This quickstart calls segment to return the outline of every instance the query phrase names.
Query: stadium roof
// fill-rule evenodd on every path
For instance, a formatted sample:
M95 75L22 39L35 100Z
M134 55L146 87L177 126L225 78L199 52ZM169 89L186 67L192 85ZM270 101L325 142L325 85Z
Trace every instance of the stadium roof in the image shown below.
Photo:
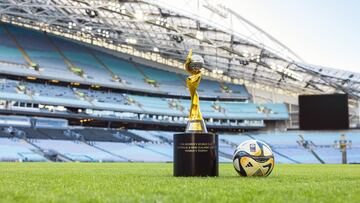
M212 5L208 0L199 1L198 7L205 9L210 16L217 16L217 21L196 14L164 3L167 1L137 0L124 1L120 0L109 1L95 0L90 1L80 0L0 0L0 16L2 21L48 31L63 36L78 36L74 39L88 39L83 41L98 45L98 41L115 46L127 47L140 52L160 55L165 58L182 62L190 48L193 48L194 52L203 56L208 70L215 75L222 76L235 82L240 82L248 85L256 84L262 87L277 88L294 94L309 93L323 93L346 92L353 98L360 98L360 74L329 68L314 66L303 62L299 56L277 40L232 10L220 5Z

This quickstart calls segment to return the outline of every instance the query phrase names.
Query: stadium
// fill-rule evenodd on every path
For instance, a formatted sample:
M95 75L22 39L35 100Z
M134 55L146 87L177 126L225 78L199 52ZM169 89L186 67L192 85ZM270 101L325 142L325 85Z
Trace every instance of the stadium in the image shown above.
M359 202L358 189L360 177L360 139L359 121L360 73L313 65L305 62L291 49L231 9L205 1L196 1L202 12L202 16L161 1L143 0L116 1L50 0L0 0L0 162L0 188L1 202L225 202L253 201L288 202ZM184 62L190 49L205 60L201 82L197 89L202 115L208 131L218 135L219 178L201 177L186 178L172 177L174 154L174 134L184 132L192 103L186 81L189 75L184 68ZM268 144L274 153L275 168L269 177L239 177L232 164L234 151L239 144L250 139L260 140ZM315 102L320 107L325 105L324 100L311 100L310 105L310 117L305 118L305 104L299 104L303 95L324 96L326 100L334 99L334 104L323 111L345 108L336 117L335 123L327 126L314 116ZM234 24L244 26L235 29ZM304 122L309 120L307 130ZM345 124L336 128L337 123Z

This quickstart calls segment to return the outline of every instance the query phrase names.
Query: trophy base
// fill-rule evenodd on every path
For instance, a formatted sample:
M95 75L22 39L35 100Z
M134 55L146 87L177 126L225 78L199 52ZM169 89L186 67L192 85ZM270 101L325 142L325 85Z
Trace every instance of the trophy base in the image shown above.
M198 120L189 120L187 123L187 124L186 128L185 133L206 133L208 132L204 121L205 120L202 119Z
M210 133L181 133L177 134L174 134L174 161L173 176L218 176L219 171L218 168L218 135Z

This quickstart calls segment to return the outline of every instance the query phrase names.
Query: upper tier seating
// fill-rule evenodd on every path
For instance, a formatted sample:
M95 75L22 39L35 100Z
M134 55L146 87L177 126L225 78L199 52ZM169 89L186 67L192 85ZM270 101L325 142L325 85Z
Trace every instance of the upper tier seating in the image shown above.
M32 61L40 66L40 68L44 68L47 70L42 73L42 75L51 77L56 76L61 76L64 78L72 80L81 80L81 78L75 74L69 71L69 68L64 61L64 60L60 54L51 43L44 33L32 31L28 32L21 28L15 26L3 25L7 27L12 36L15 37L19 44L24 50L28 55Z
M154 80L156 81L156 84L159 89L165 92L171 92L177 95L184 95L188 94L186 89L185 86L185 80L181 78L178 74L171 72L159 69L157 69L147 66L140 64L136 66L144 75L147 79Z
M60 38L52 37L52 39L56 45L68 60L76 67L81 69L87 75L86 80L96 83L101 84L114 84L111 80L112 76L110 71L105 68L92 54L89 49L84 46L76 44L67 40Z
M160 93L174 95L184 95L188 96L188 92L185 86L186 73L180 74L140 64L111 55L72 41L67 39L37 31L6 24L0 24L0 71L5 73L25 76L29 75L41 78L62 80L70 82L74 82L85 83L118 88ZM225 85L232 91L225 91L221 84L216 81L208 80L203 78L198 90L200 97L232 97L236 98L249 99L250 96L245 87L241 85L229 84ZM31 61L40 67L40 71L31 70L27 68L29 65L21 51L28 55ZM121 79L123 83L117 82L114 78L115 76ZM18 47L14 40L18 41Z
M108 67L110 71L117 76L126 83L125 84L125 85L135 89L145 89L154 90L154 88L150 85L145 82L144 78L139 70L136 69L134 65L130 62L125 60L122 60L118 58L111 55L99 52L94 52L94 53L99 60Z
M26 64L26 62L22 54L17 47L15 43L11 38L6 32L3 26L0 25L0 51L1 55L0 57L0 61L3 61L15 63Z

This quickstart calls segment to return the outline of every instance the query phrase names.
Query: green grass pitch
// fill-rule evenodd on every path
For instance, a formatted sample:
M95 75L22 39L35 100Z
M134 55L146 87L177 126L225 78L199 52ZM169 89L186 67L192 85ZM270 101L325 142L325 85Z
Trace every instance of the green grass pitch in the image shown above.
M0 202L267 202L360 202L360 165L276 165L274 170L268 178L254 177L238 177L231 164L220 164L220 177L214 178L178 178L172 177L172 164L132 163L0 163Z

